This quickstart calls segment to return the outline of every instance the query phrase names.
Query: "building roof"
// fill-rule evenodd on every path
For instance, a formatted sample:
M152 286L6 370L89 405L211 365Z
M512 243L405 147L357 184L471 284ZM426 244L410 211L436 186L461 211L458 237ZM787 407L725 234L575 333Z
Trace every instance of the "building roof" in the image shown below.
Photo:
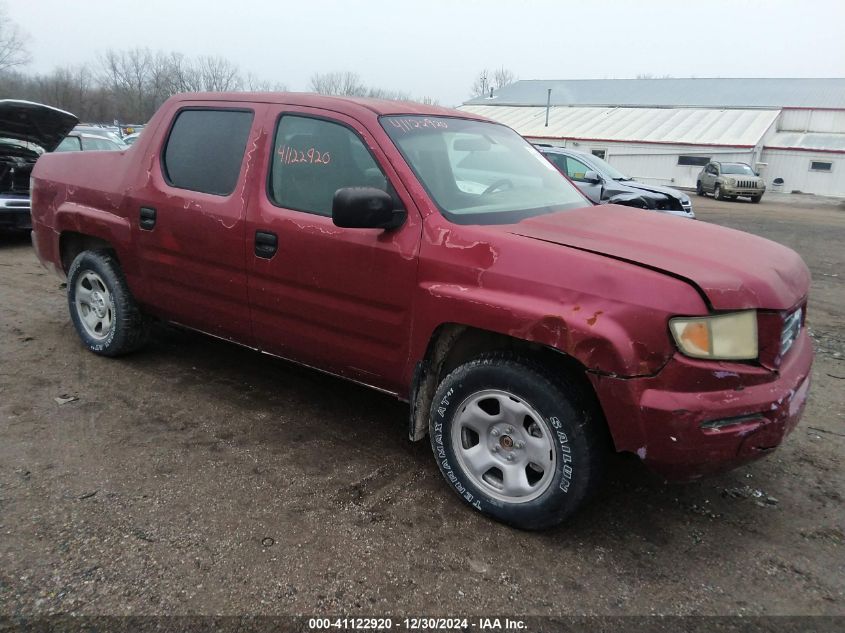
M845 153L845 134L837 133L821 133L786 131L778 131L766 141L765 147L771 149L783 149L829 153Z
M765 108L780 108L784 107L845 109L845 78L797 79L757 78L744 79L734 78L702 78L698 79L613 79L591 80L521 80L495 91L492 99L487 95L468 100L466 104L546 106L549 87L552 105L589 106L670 107Z
M464 105L459 110L487 117L511 127L523 136L535 138L631 142L740 147L754 147L778 117L779 110L725 110L682 108L656 108L551 107L549 114L549 126L545 126L545 107L521 107L478 105Z

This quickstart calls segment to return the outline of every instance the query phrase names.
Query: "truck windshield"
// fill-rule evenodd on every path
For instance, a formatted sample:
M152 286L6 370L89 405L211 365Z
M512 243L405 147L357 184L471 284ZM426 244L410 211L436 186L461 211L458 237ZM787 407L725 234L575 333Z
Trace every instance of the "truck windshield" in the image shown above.
M494 224L513 223L529 217L585 206L589 204L578 190L530 144L511 129L495 123L448 117L403 116L382 116L381 124L446 218L458 224Z

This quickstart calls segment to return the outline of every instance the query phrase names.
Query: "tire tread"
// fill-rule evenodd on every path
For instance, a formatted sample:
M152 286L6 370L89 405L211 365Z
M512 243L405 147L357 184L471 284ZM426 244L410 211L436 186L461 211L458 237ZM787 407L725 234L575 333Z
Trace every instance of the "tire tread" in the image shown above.
M68 289L69 307L72 312L76 309L71 300L71 286L78 272L88 257L94 258L114 284L113 293L117 317L115 325L117 329L114 337L108 347L101 349L94 349L83 339L89 349L100 355L112 357L128 354L140 348L146 343L148 336L148 322L131 293L122 270L114 252L107 249L82 251L74 260L68 271Z
M552 515L540 514L529 521L524 518L517 522L499 518L518 528L534 530L545 529L561 522L595 495L600 486L609 453L609 434L599 407L582 387L562 374L553 373L548 366L525 355L507 351L486 352L457 367L442 379L435 395L434 402L439 402L446 386L460 381L463 376L481 367L494 367L530 375L530 380L544 390L555 391L579 413L576 430L583 438L590 456L589 470L581 498L575 506L563 512ZM461 495L454 487L449 486L455 494ZM433 430L433 414L430 418Z

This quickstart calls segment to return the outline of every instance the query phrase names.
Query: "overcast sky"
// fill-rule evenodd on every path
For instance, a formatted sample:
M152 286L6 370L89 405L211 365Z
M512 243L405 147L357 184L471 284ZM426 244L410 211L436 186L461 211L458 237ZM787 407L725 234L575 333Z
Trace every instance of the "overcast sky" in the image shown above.
M362 2L240 0L226 2L203 0L6 0L8 14L29 36L33 60L28 70L45 73L56 66L91 62L106 49L147 47L191 55L221 55L261 78L284 83L292 90L307 90L309 77L315 72L350 70L357 72L367 84L438 99L442 105L456 105L468 98L471 85L480 68L506 66L522 79L627 78L643 73L684 77L845 77L845 0L740 0L538 1L382 0Z

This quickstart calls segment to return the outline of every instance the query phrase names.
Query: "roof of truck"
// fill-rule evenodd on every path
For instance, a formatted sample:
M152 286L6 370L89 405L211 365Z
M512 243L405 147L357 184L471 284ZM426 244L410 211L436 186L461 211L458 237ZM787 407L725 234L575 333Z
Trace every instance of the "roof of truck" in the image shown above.
M211 92L207 93L182 93L171 98L178 102L212 101L218 102L228 101L285 104L319 108L342 112L350 112L367 110L378 115L395 115L399 114L443 116L484 119L484 117L472 113L444 107L413 102L357 97L320 95L313 93L287 92Z

